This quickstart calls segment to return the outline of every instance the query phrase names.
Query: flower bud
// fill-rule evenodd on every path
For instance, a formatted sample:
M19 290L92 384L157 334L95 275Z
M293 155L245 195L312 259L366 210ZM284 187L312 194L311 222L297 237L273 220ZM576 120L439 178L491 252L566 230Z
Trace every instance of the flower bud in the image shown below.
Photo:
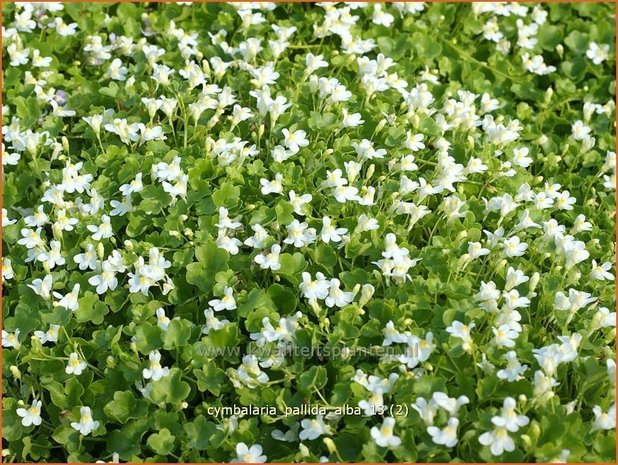
M375 164L371 164L368 169L366 174L366 178L369 179L374 174L375 170Z
M386 119L382 119L378 124L375 130L376 133L380 132L386 125L387 124L387 120Z
M564 46L563 48L562 44L557 44L555 48L556 48L556 52L557 52L560 58L564 57L563 56L564 50Z
M61 240L63 236L63 231L61 225L58 223L53 223L52 228L53 237L57 240Z
M329 438L324 438L323 441L330 453L337 453L337 448L333 440Z
M540 276L539 272L534 272L530 279L529 286L530 292L534 291L536 288L540 280Z
M368 303L372 297L375 291L375 289L373 285L368 283L362 286L361 295L359 302L359 305L362 307Z
M97 245L97 254L100 260L103 260L105 252L104 246L102 242L99 242Z
M11 367L10 365L10 370L14 378L18 380L21 380L21 373L17 366L13 365Z

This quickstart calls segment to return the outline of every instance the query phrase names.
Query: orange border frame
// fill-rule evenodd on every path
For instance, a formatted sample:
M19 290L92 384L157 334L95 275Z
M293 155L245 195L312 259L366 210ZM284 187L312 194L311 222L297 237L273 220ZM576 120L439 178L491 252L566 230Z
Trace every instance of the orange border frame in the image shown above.
M513 0L512 3L613 3L617 4L618 0L611 1L595 0L577 0L570 2L562 0L525 1L517 0ZM106 0L94 0L90 2L81 2L78 0L65 0L60 3L146 3L141 0L118 0L114 1ZM469 0L426 0L425 3L473 3ZM278 0L270 0L279 3L310 3L310 0L289 0L286 2ZM369 0L369 3L403 3L402 0L389 1ZM215 0L194 0L194 3L228 3ZM153 465L171 465L185 462L169 462L165 463L153 462L149 462ZM448 463L435 462L416 462L421 464L446 465ZM175 3L176 0L151 0L158 3ZM0 439L2 435L2 410L0 407ZM618 310L618 284L614 281L617 304ZM616 183L615 197L617 205L618 203L618 180ZM618 463L618 436L616 440L617 451L614 463ZM2 352L0 349L0 379L2 371ZM615 240L618 243L618 223L616 223ZM506 462L481 462L493 465L503 464ZM381 463L361 462L370 465L386 465L385 463ZM2 315L2 296L0 292L0 316ZM616 30L618 30L618 14L616 14L615 19ZM616 398L618 398L618 383L615 382ZM292 465L292 463L278 462L266 462L269 463L280 463L283 465ZM0 0L0 6L4 3L16 3L4 0ZM3 188L3 180L0 176L0 192ZM338 1L330 0L321 0L326 2L339 3ZM615 96L615 102L618 107L618 92ZM3 205L2 195L0 195L0 209ZM618 35L615 36L617 51L618 49ZM14 463L32 464L35 462L15 462ZM2 73L0 73L0 89L2 86ZM2 228L0 225L0 241L2 241ZM214 465L223 465L230 462L224 462L222 463L214 463ZM0 7L0 24L2 21L2 10ZM0 242L0 260L2 259L2 250ZM80 462L86 465L95 465L94 463ZM616 258L618 262L618 249L615 249ZM0 53L0 69L2 65L2 56ZM616 135L616 146L618 146L618 132ZM2 38L0 33L0 49L2 46ZM0 129L2 111L0 106ZM249 3L249 0L239 0L239 2L245 2ZM0 317L0 330L2 329L2 320ZM0 105L2 102L2 96L0 92ZM2 399L2 393L0 389L0 402ZM516 465L507 461L507 465ZM419 0L411 0L410 2L419 2ZM618 81L618 70L615 77ZM405 462L389 462L392 463L407 463ZM61 462L47 462L50 463L63 463ZM569 462L572 463L585 463L583 462ZM2 285L0 281L0 290ZM616 379L618 382L618 375Z

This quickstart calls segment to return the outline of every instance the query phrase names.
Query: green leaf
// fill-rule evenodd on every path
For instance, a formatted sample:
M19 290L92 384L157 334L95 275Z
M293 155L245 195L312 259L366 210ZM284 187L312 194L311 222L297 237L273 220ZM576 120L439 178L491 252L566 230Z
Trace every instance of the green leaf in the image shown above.
M299 383L298 382L299 388L305 392L312 392L316 389L320 389L325 386L327 380L327 376L326 369L321 366L312 366L311 368L300 375L298 379Z
M212 199L217 208L222 207L231 208L235 207L238 203L240 196L240 187L233 184L229 182L225 182L220 188L216 189L212 195Z
M212 422L208 421L203 415L198 415L192 422L186 423L183 427L188 439L188 447L192 449L205 450L210 444L210 438L218 432L216 425Z
M195 370L194 373L197 379L197 384L198 388L201 392L208 391L218 397L221 391L221 386L225 384L226 378L223 370L217 367L214 361L209 361L202 366L202 370Z
M189 384L182 380L182 371L177 368L172 368L168 376L164 377L157 381L152 381L153 389L152 387L151 398L156 402L163 402L177 405L187 398L191 390Z
M175 438L168 429L164 428L157 433L152 434L148 437L147 444L150 448L158 454L163 455L167 455L171 453L174 449L174 444Z
M213 242L210 241L197 247L195 253L198 262L187 265L187 282L196 285L202 292L210 292L215 282L215 277L217 273L228 269L229 254L226 250L221 249Z
M169 323L167 331L162 332L163 349L169 350L179 348L188 344L188 342L191 336L191 331L193 326L192 323L187 320L181 319L174 319Z
M109 312L109 308L105 303L101 302L98 295L93 293L90 291L85 291L84 296L79 299L79 306L75 313L76 319L78 323L90 322L97 325L103 323L105 315Z
M286 253L280 255L280 260L281 268L277 271L296 287L301 280L302 272L306 269L307 265L304 255L299 252L293 253L293 255Z
M326 244L321 244L317 246L315 251L314 258L316 263L323 266L328 269L336 265L338 260L337 255L331 246Z
M131 416L131 412L135 409L136 405L135 394L130 391L118 391L114 393L113 400L107 403L104 408L104 412L111 420L121 423L125 423Z

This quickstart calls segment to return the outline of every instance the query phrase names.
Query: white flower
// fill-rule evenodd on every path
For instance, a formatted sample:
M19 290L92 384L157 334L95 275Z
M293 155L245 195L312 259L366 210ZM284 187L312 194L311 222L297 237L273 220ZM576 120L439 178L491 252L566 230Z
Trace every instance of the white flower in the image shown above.
M80 422L71 422L71 427L78 431L85 436L89 434L98 428L100 423L99 421L94 421L92 417L92 413L89 407L82 406L80 409Z
M33 280L31 284L27 284L36 294L47 300L51 299L52 285L52 277L49 273L42 279L38 278Z
M465 351L470 351L472 347L473 342L471 337L470 332L475 326L474 321L468 324L464 324L461 322L456 320L445 330L452 336L463 340L462 347Z
M14 271L12 267L12 263L10 259L6 257L2 257L2 278L3 282L9 280L11 280L14 276Z
M370 433L376 444L381 447L395 447L401 444L401 439L393 434L393 430L395 426L395 418L391 417L386 417L383 422L380 428L376 427L375 426L371 428Z
M97 254L94 245L88 244L84 253L78 254L74 256L74 261L79 265L79 269L83 271L87 269L96 270L98 263Z
M218 222L214 225L221 229L230 229L234 230L239 228L243 225L240 222L230 219L228 215L228 209L224 207L219 207L219 217Z
M374 9L372 17L372 22L375 24L382 25L386 27L390 27L394 21L394 16L389 13L385 12L382 4L374 4Z
M115 290L118 284L118 280L116 276L116 272L111 263L106 260L102 264L99 274L93 276L88 279L88 283L96 287L97 294L103 294L109 290Z
M615 327L616 325L616 312L610 312L608 308L604 307L600 307L594 315L590 324L591 329L595 330L600 328Z
M298 220L294 219L286 228L288 232L288 237L282 242L293 245L296 247L303 247L316 241L316 230L313 228L309 228L307 222L300 223Z
M377 392L372 392L372 394L368 400L362 399L364 400L359 401L358 405L364 412L364 416L372 416L380 414L384 408L384 399L382 391L375 391Z
M106 75L112 79L120 81L126 81L127 69L119 58L115 58L108 67Z
M157 324L163 331L167 331L170 322L170 318L166 317L165 310L161 307L156 310Z
M341 122L343 128L353 128L359 126L364 123L361 113L354 113L350 114L347 109L348 108L343 108L342 111L342 124Z
M246 239L244 242L245 245L255 248L262 248L266 239L269 237L267 231L259 224L255 224L251 226L251 227L254 232L254 235Z
M59 325L50 324L49 330L45 331L35 331L34 334L41 342L42 345L48 342L57 342L58 338L58 335L60 327Z
M39 254L37 258L38 261L43 262L50 268L48 269L52 269L58 265L64 265L66 261L62 254L61 248L61 244L59 241L53 240L50 243L50 247L48 251L44 251Z
M604 281L605 280L613 281L616 277L608 271L612 269L612 265L609 261L602 264L597 264L596 260L592 260L592 269L590 275L595 279Z
M109 238L113 236L113 230L110 221L110 217L107 215L103 215L101 218L101 223L99 226L93 225L88 225L87 229L93 233L92 238L97 241L99 241L104 238Z
M508 257L516 257L524 255L525 252L528 247L527 243L522 243L518 236L513 236L503 241L504 250L504 254Z
M149 368L143 369L142 374L145 379L152 379L152 381L157 381L164 377L168 376L170 371L168 367L162 367L160 363L161 356L160 351L156 350L149 353Z
M28 249L39 248L43 247L44 243L43 239L40 236L42 230L41 226L35 230L33 230L26 228L21 229L21 233L23 237L17 241L18 244L23 245Z
M205 309L204 313L206 320L206 324L202 331L204 334L208 334L212 330L218 331L218 330L223 328L223 327L230 322L226 319L220 320L214 316L214 311L211 309Z
M316 439L321 436L326 434L330 434L331 427L324 423L322 415L318 415L315 419L304 419L300 422L303 429L299 434L299 438L302 440L312 440Z
M322 55L315 55L311 53L308 53L305 58L305 63L306 67L305 70L305 74L308 75L313 74L317 70L321 68L326 68L330 65L324 59Z
M20 333L20 329L16 329L13 334L8 332L3 329L2 332L2 347L8 347L18 349L22 346L18 339Z
M214 311L232 310L237 308L235 300L233 294L233 290L231 287L225 286L224 291L224 296L220 299L214 299L209 301L208 304L213 307Z
M511 328L507 325L502 325L498 328L492 328L495 338L495 342L498 347L515 347L515 339L518 339L519 333Z
M259 265L261 269L270 269L273 271L279 270L281 267L279 260L281 249L280 245L274 244L271 248L270 252L265 254L259 254L254 258L255 262Z
M418 412L419 415L426 425L433 425L434 418L438 411L438 406L433 399L430 399L428 403L423 397L418 397L414 404L411 404L411 407Z
M479 242L469 242L468 245L468 255L469 255L471 259L476 259L489 254L490 250L486 248L483 248L481 243Z
M290 190L289 194L289 203L293 206L295 214L302 216L305 216L305 214L302 210L304 205L309 204L313 198L311 194L297 195L294 190Z
M134 193L143 191L142 176L142 172L136 174L136 177L128 184L124 184L120 187L120 191L124 196L128 196Z
M50 66L52 61L52 57L45 57L41 56L40 52L37 48L33 50L32 59L32 66L37 67L46 68Z
M342 236L346 234L349 231L345 228L337 228L333 226L330 218L325 216L322 221L323 226L320 234L322 241L326 243L331 242L339 242L342 240Z
M405 147L415 152L425 148L425 144L422 142L424 139L424 134L413 134L408 130L406 139L404 143Z
M274 180L270 181L264 178L260 179L261 189L262 194L267 195L272 193L277 194L281 194L283 188L282 184L282 180L283 176L279 173L277 173Z
M608 59L609 55L609 50L610 48L608 44L602 44L600 45L595 42L591 42L586 52L586 56L596 65L600 64L604 61Z
M306 137L306 132L302 130L289 131L289 130L284 128L282 131L284 138L283 144L290 150L292 154L298 153L301 147L306 147L309 143Z
M80 360L77 353L74 352L69 355L69 360L65 368L65 372L68 374L80 375L87 366L87 362Z
M525 168L529 167L533 162L532 158L528 156L530 150L526 147L522 147L513 149L513 154L511 160L511 162L515 165Z
M330 280L329 294L325 300L325 304L330 308L336 306L342 308L349 304L353 301L354 297L354 292L345 292L340 289L340 282L338 278L334 278Z
M299 288L305 298L311 300L324 299L329 295L330 283L320 271L316 275L316 280L312 280L311 275L307 272L302 272L302 283L300 283Z
M452 398L442 392L434 392L432 398L433 401L440 407L444 409L452 416L456 416L458 411L461 406L468 404L470 402L468 397L464 395L460 396L457 398Z
M524 283L529 281L529 277L524 274L524 272L518 269L516 271L513 267L509 267L507 271L505 285L503 290L508 291Z
M483 433L479 437L479 441L482 445L489 446L491 453L495 456L501 455L504 451L511 452L515 449L514 440L509 436L507 428L497 427L492 431Z
M231 461L234 463L240 462L241 463L265 463L267 459L266 455L262 455L263 450L261 445L253 445L249 448L245 443L241 442L236 445L236 451L237 457Z
M18 408L16 411L17 415L22 418L21 422L23 426L28 427L32 425L38 426L42 424L41 412L42 400L33 400L32 405L28 409L24 408Z
M377 219L368 217L367 215L363 213L358 218L357 225L353 233L360 233L368 231L371 231L379 229L379 223Z
M571 129L573 138L577 140L581 141L589 139L591 130L590 126L585 125L583 121L577 120L572 125Z
M381 160L387 153L385 149L380 149L376 150L373 146L372 142L367 139L363 139L360 143L354 142L352 146L360 157L368 159L372 159L376 158Z
M502 357L507 360L507 365L504 369L500 369L496 374L499 379L506 380L512 382L521 379L523 374L527 369L527 365L522 365L517 358L517 355L515 351L509 351Z
M616 405L614 402L610 407L606 413L602 411L601 407L597 405L593 407L593 412L595 417L591 431L602 430L612 430L616 428Z
M525 426L529 423L529 419L524 415L519 415L515 412L516 404L515 398L508 397L504 399L501 415L492 417L492 423L498 427L502 427L511 432L516 432L521 427Z
M394 327L394 323L389 320L382 331L383 335L384 335L383 346L389 346L395 343L400 343L405 342L406 338Z
M447 447L454 447L457 443L457 429L459 424L459 420L455 417L450 417L448 421L447 426L441 429L437 427L433 426L429 426L427 429L428 434L432 437L432 441L436 444L444 445Z

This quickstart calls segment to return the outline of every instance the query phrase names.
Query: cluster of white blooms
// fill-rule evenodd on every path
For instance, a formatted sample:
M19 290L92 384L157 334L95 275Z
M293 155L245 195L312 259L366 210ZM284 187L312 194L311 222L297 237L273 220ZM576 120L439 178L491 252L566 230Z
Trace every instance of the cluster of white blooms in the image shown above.
M299 288L303 295L308 301L313 308L318 308L318 301L322 299L328 308L336 307L342 308L350 304L356 295L359 289L352 291L345 291L341 289L341 282L338 278L327 279L323 273L317 272L314 280L308 272L302 272L302 283L299 284Z
M399 376L397 373L391 373L388 378L383 379L374 375L368 375L358 368L352 380L367 389L370 395L369 399L359 401L358 405L363 411L365 416L381 415L385 410L384 395L391 393Z
M489 56L485 62L461 49L458 40L432 39L429 28L448 19L423 3L321 3L307 6L312 23L296 23L284 13L295 5L243 2L217 5L212 10L185 3L160 5L169 15L144 4L125 26L103 9L95 31L63 3L15 3L2 31L7 81L14 82L3 107L2 150L4 192L2 280L6 296L1 345L11 353L9 372L17 379L28 359L56 361L60 383L95 382L104 405L66 395L61 408L70 411L69 427L85 436L104 428L116 434L122 430L103 422L118 398L99 385L111 375L129 383L126 393L139 397L139 411L157 407L160 386L177 376L192 383L185 401L172 403L180 411L199 398L211 402L193 370L206 364L198 349L217 345L233 329L237 353L208 361L213 381L224 373L221 397L246 399L280 385L300 391L299 378L314 360L293 361L286 350L303 339L353 344L360 349L376 343L386 350L369 365L348 356L324 362L328 388L347 383L345 394L362 410L371 448L401 458L411 431L425 436L427 448L454 449L466 437L495 457L529 446L545 412L578 413L587 423L586 434L615 430L616 396L603 392L589 402L567 380L602 364L603 386L615 387L615 324L611 288L614 284L613 221L605 212L616 189L616 155L609 134L616 111L612 99L585 95L595 82L570 82L570 65L561 61L575 46L550 41L546 27L556 23L547 5L477 2L468 7L473 26L462 26ZM284 420L288 431L264 429L274 439L300 445L293 461L341 459L336 433L343 426L328 415L312 414L310 418ZM37 381L34 364L11 406L28 435L36 428L48 430L47 397L57 398L46 378ZM268 459L251 425L229 418L216 428L228 434L221 446L234 462L261 463ZM613 61L613 46L582 36L577 63L612 93L616 91L599 73ZM409 404L422 421L415 424L386 409L413 382L426 391ZM463 362L478 382L478 404L459 382ZM548 81L540 102L514 98ZM323 444L330 456L325 458L300 440ZM70 46L79 54L72 64L60 63ZM335 400L316 389L308 393L326 404ZM485 378L500 387L485 399ZM450 396L430 381L448 379ZM551 132L544 123L550 116L559 122ZM434 61L425 60L434 45L440 49ZM490 74L500 78L502 91L489 80ZM410 68L410 57L428 65ZM206 17L207 29L194 27ZM287 390L276 401L289 402ZM138 457L124 450L122 460ZM419 33L429 43L415 44ZM407 36L413 22L420 30ZM472 421L461 419L473 408Z
M413 259L409 257L410 251L406 248L397 246L397 237L392 233L386 234L385 247L385 251L381 253L384 258L374 263L379 266L382 272L385 277L392 278L394 282L404 282L411 277L407 271L418 263L419 259Z

